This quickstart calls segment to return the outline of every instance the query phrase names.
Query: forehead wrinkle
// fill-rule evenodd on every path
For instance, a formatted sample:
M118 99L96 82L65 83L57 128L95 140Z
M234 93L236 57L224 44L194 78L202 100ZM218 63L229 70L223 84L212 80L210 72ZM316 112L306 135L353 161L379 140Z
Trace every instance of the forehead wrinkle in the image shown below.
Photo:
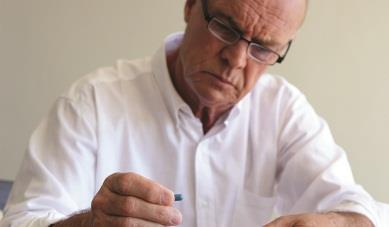
M254 12L250 18L249 13L247 13L247 21L250 26L249 32L253 35L258 34L261 39L264 43L273 44L271 45L281 44L277 39L278 31L285 27L286 21L279 15L282 15L282 12L280 8L276 8L270 4L270 1L251 1L252 5L250 2L247 3L248 9Z
M281 44L275 35L277 35L277 30L282 30L286 23L279 14L282 13L282 9L274 7L274 4L270 4L272 0L237 0L240 2L238 4L236 0L228 0L233 4L226 4L225 0L223 5L217 3L223 3L223 1L219 1L208 1L211 2L215 2L214 7L211 8L217 8L223 12L219 13L226 16L230 21L236 27L246 36L250 38L254 41L258 41L259 43L273 45L277 45ZM227 7L230 6L228 11L229 15L226 15L226 12L221 10Z

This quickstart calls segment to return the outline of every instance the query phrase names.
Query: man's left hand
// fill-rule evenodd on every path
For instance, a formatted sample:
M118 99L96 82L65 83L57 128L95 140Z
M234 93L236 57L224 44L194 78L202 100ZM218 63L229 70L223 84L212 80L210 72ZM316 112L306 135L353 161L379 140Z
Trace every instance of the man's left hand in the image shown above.
M363 215L357 213L347 212L331 212L327 213L313 213L284 216L280 217L269 223L263 227L346 227L350 226L357 227L373 227L373 225L369 219Z

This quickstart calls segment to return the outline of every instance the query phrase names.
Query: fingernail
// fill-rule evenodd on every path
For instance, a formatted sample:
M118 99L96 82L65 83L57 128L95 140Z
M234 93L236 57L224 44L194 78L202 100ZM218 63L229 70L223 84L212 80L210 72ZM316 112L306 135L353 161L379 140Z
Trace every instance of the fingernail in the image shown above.
M171 218L171 223L172 225L176 225L181 224L182 220L182 216L180 212L177 210L175 210L175 215L174 213L172 220Z
M160 204L163 205L170 205L172 204L174 200L174 196L173 192L162 192L160 195Z

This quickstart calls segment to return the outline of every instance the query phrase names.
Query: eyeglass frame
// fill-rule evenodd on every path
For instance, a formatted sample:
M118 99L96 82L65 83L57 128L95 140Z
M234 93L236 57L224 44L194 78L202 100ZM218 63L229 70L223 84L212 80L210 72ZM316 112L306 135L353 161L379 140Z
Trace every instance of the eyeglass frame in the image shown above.
M211 34L223 42L229 45L231 45L239 41L239 40L243 40L247 42L248 44L247 49L247 51L251 44L255 44L265 50L275 54L278 56L277 60L273 63L267 63L260 61L260 60L253 57L249 54L248 55L257 62L264 64L271 65L273 65L277 63L282 63L286 56L291 46L293 40L290 40L287 44L287 46L283 55L281 55L275 51L256 42L251 41L243 37L242 32L237 30L223 22L222 20L215 16L212 16L209 14L207 0L203 0L201 1L202 5L203 15L208 24L207 27ZM230 30L239 36L236 40L236 41L230 43L218 37L210 30L209 25L212 20L216 20L218 23L222 23L224 25Z

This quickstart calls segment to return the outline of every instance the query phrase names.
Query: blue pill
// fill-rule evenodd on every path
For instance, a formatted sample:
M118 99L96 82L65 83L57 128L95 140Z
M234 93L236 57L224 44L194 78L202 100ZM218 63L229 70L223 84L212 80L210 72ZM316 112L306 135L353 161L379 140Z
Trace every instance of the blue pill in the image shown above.
M183 199L182 194L175 194L174 197L175 197L175 201L182 201Z

